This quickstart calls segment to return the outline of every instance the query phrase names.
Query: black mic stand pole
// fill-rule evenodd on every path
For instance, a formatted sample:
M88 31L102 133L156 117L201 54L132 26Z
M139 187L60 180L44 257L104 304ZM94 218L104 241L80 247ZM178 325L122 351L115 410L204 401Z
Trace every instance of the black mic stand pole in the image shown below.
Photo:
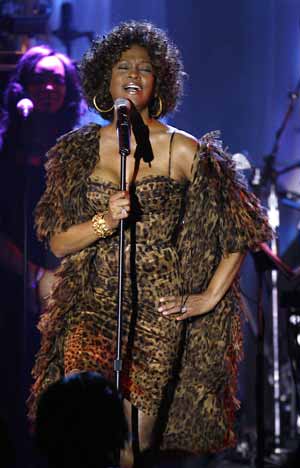
M28 224L28 190L29 186L28 163L29 146L28 135L28 116L21 116L19 131L20 151L21 159L20 163L21 179L21 186L19 190L23 189L21 202L22 206L22 221L20 225L22 232L22 242L21 246L22 260L22 296L20 317L17 324L20 332L20 348L21 352L20 361L20 369L18 375L18 379L20 387L19 392L21 407L20 417L21 431L22 435L26 433L26 415L25 406L26 408L25 396L28 390L28 374L29 370L28 366L29 360L28 356L29 330L28 320L29 308L29 271L28 267L29 253ZM23 435L21 449L22 455L24 455L25 443ZM16 170L18 162L14 164Z
M117 331L116 354L114 362L114 367L116 382L116 387L119 392L120 388L120 376L122 369L122 330L123 308L123 291L125 244L124 228L125 220L121 218L120 222L119 243L118 270L118 289L117 312ZM123 121L116 125L119 136L120 171L120 191L126 191L126 158L130 153L130 124L128 118L123 115Z
M20 132L22 160L21 163L23 166L23 207L22 205L23 213L22 225L23 231L23 257L22 262L23 284L23 298L22 331L23 341L22 345L23 363L23 372L26 372L25 368L27 364L28 326L28 322L27 318L28 312L29 277L28 264L29 255L28 248L28 189L29 185L28 168L28 153L29 145L27 136L28 132L28 115L22 116L21 119L21 127ZM25 378L23 374L23 382Z

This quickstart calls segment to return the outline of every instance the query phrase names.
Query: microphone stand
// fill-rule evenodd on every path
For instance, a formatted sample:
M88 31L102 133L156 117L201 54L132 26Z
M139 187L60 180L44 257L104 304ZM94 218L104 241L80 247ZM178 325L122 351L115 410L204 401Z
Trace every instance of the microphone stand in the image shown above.
M28 176L28 143L27 139L28 115L21 116L21 129L20 134L21 138L21 151L23 154L23 159L21 163L23 166L23 200L22 213L23 217L22 221L23 239L23 257L22 262L23 284L23 299L22 303L23 307L22 322L22 329L23 341L22 345L23 363L23 369L25 373L26 362L27 364L28 324L27 316L28 312L28 272L29 274L28 265L28 259L29 255L28 248Z
M277 235L280 224L280 220L278 204L278 199L277 180L278 176L290 170L294 169L294 165L286 169L278 172L275 168L276 157L278 152L281 138L294 109L296 101L299 97L300 87L300 79L293 91L289 93L290 102L282 123L275 135L275 141L270 155L265 158L265 165L262 172L262 185L269 183L268 210L269 223ZM272 337L273 359L273 394L274 416L274 453L276 456L281 454L281 437L280 396L280 363L279 352L278 291L278 271L274 264L271 270L272 304ZM257 403L257 447L256 468L262 468L264 465L263 455L264 457L264 418L262 413L264 409L263 396L259 396L259 401L261 408ZM259 330L258 351L257 390L262 393L262 385L259 381L263 375L263 366L260 355L263 351L264 328L261 299L260 298L258 310L258 324ZM271 254L278 259L278 246L277 239L273 238L271 242ZM259 295L261 295L261 280L259 280ZM258 373L261 373L260 377Z
M116 387L119 392L120 388L120 377L122 369L122 332L123 310L123 295L124 273L125 240L124 232L125 224L125 219L120 219L119 245L118 266L118 289L117 312L117 327L116 350L116 356L114 362L114 367L116 383ZM128 117L124 114L122 116L122 121L117 123L117 128L119 143L120 165L120 187L121 191L126 191L126 159L130 152L130 125Z
M20 349L21 353L20 360L20 368L18 372L18 381L20 386L19 393L20 402L19 409L20 414L18 418L20 425L18 432L25 435L27 431L26 415L25 406L26 408L25 396L28 390L28 351L29 335L28 337L29 327L28 317L29 309L29 271L28 267L29 251L28 226L28 190L29 186L28 169L28 152L29 148L28 133L28 116L21 117L19 130L20 152L22 158L20 162L20 166L18 169L16 161L13 165L14 170L20 170L21 184L19 190L23 189L21 205L21 215L22 217L19 229L21 229L20 244L22 255L22 289L21 308L18 323L18 327L20 335ZM19 442L21 443L20 447L22 456L26 455L25 445L26 441L22 434Z

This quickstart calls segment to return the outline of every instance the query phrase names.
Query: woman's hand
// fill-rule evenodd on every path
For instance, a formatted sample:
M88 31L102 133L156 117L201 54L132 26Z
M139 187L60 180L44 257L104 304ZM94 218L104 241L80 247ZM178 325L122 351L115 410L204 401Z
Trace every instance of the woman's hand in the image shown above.
M38 282L38 290L39 298L42 303L49 297L52 289L56 280L55 271L56 270L49 270L47 269L43 271L43 273Z
M204 314L210 311L218 304L218 300L207 290L200 294L189 295L183 306L184 300L180 297L172 296L164 297L160 298L159 303L158 311L162 313L165 317L171 316L174 314L181 314L175 318L179 321L192 317Z
M180 297L172 296L160 298L158 310L160 312L167 317L173 314L180 314L175 320L183 320L195 316L202 315L211 311L222 299L232 284L239 270L244 258L245 253L237 252L233 252L222 258L207 288L203 293L191 295L185 300Z
M109 228L114 229L118 227L120 220L128 217L130 210L130 197L128 191L120 191L110 197L109 202L108 208L108 212L104 218Z

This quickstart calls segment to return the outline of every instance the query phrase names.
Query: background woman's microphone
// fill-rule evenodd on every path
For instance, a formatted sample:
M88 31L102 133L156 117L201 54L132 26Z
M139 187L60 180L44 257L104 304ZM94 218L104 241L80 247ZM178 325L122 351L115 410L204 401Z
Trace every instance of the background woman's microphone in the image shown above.
M27 118L34 109L34 105L32 101L28 98L24 98L17 102L17 104L16 107L20 115L25 119Z

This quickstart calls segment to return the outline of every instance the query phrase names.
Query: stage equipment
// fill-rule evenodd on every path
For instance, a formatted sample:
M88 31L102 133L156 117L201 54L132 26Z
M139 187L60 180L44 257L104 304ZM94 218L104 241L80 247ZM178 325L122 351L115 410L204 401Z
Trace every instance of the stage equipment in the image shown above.
M43 1L35 1L33 6L32 2L26 1L19 2L17 1L4 1L0 7L0 23L1 35L7 34L16 35L26 35L31 37L37 34L46 34L48 21L52 10L51 1Z
M280 370L279 347L279 318L278 314L279 310L278 293L278 269L285 275L289 274L285 267L282 270L283 263L278 256L278 235L271 240L271 248L263 244L263 252L271 260L272 334L273 366L273 396L274 418L273 425L274 429L273 436L273 454L280 459L281 454L286 453L282 446L281 418L280 411L281 406L280 397ZM278 177L300 166L300 161L281 170L276 170L276 158L279 148L281 138L294 109L297 98L298 100L300 89L300 80L294 91L289 94L289 106L284 116L282 124L276 132L274 142L271 153L264 158L264 166L262 170L255 168L252 180L252 185L254 189L267 188L268 192L267 202L269 223L277 235L280 222L278 202L279 200ZM260 330L258 341L258 363L257 392L258 402L262 407L257 407L257 427L258 431L257 436L257 451L256 468L262 468L264 465L264 449L263 390L259 375L263 375L263 364L261 356L263 352L264 330L263 317L262 304L259 299L258 321ZM259 280L260 295L262 295L262 287L261 280ZM294 274L291 270L290 274Z
M67 55L71 57L72 53L72 42L77 39L82 37L86 37L91 43L95 34L91 31L85 31L81 32L74 29L73 26L73 7L72 3L68 2L64 2L61 6L60 21L60 25L58 29L52 31L52 34L58 37L66 48Z
M264 402L264 339L265 323L263 307L263 274L270 269L272 277L272 290L273 344L273 386L275 387L274 373L276 368L276 375L277 383L279 383L280 376L278 347L275 350L278 354L274 354L274 327L277 333L278 328L274 326L274 314L278 322L278 304L277 287L274 289L274 272L276 272L276 279L279 270L286 278L291 279L295 276L292 269L280 259L266 243L262 243L258 252L252 253L258 278L257 326L257 342L256 365L256 421L257 439L256 468L263 468L265 461L264 422L264 411L265 407ZM274 419L280 416L280 412L273 415ZM274 355L278 359L277 365L274 361ZM278 342L278 334L275 341ZM278 399L280 404L280 393ZM280 405L278 410L280 411Z
M296 406L297 411L293 423L293 428L295 432L295 436L299 437L300 433L300 304L300 300L298 296L297 307L290 307L288 311L288 346L289 354L291 365L292 372L296 390L295 394Z

